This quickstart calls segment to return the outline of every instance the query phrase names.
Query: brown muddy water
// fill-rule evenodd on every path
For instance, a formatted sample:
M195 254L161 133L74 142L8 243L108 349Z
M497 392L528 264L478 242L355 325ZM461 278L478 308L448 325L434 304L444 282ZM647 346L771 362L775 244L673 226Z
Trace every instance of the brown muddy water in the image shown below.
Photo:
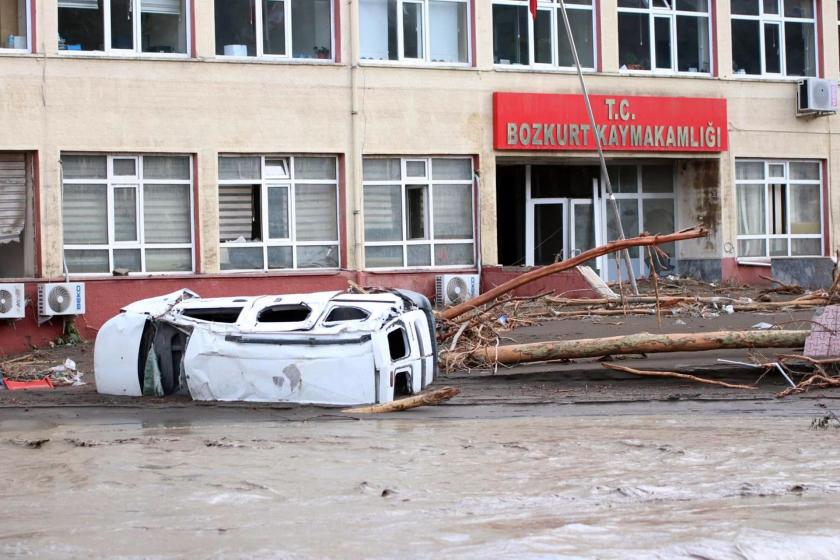
M0 558L483 558L840 559L840 429L810 430L810 418L727 416L623 416L423 420L393 418L363 421L162 424L86 422L48 426L6 421L0 437Z

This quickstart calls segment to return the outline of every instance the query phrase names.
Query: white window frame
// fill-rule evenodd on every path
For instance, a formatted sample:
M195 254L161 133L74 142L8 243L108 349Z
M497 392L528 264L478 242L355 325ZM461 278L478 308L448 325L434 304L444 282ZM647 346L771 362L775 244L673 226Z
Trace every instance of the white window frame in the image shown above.
M618 16L622 13L647 14L649 30L649 53L651 66L650 70L634 69L620 69L621 73L642 74L658 74L711 77L714 72L713 31L713 21L711 15L713 0L707 0L708 11L703 12L676 10L676 0L664 0L671 7L654 6L655 0L647 0L648 8L617 7ZM701 72L679 71L678 66L677 16L687 16L699 19L705 17L707 22L707 46L709 57L709 72ZM670 68L657 68L655 24L656 19L669 19L670 31Z
M764 1L758 0L759 15L749 15L731 14L731 20L746 20L759 22L759 55L761 74L739 74L734 66L734 56L732 57L733 67L733 77L740 79L755 79L765 77L799 79L812 76L800 76L796 75L788 76L787 71L785 32L785 22L812 23L814 30L815 75L811 77L820 77L819 59L820 61L820 31L817 25L818 6L816 0L812 0L814 18L801 18L784 16L784 0L778 0L779 14L764 14ZM770 73L766 71L765 42L765 27L767 23L778 25L780 42L780 73Z
M219 59L241 61L259 59L275 61L285 61L289 60L302 61L319 64L335 63L336 57L335 2L330 1L330 57L325 59L313 58L295 58L292 54L293 41L292 32L292 21L291 0L285 0L284 6L285 38L285 55L264 53L264 33L263 22L264 18L262 1L254 0L254 7L255 17L254 21L255 29L255 56L239 56L219 54L214 55ZM213 29L214 39L215 39L215 25ZM226 0L213 0L215 7L215 2Z
M430 40L431 36L429 9L429 0L397 0L397 52L399 57L395 60L385 59L359 58L359 63L363 65L416 65L446 67L470 67L472 63L473 17L473 3L469 0L439 0L459 4L464 4L467 11L467 62L437 62L431 60ZM423 58L408 58L404 56L404 45L405 39L403 25L403 4L420 4L423 23Z
M229 241L220 241L220 248L262 248L263 260L263 268L239 269L219 269L223 273L250 272L263 272L281 273L289 271L313 271L338 270L341 266L341 233L338 159L335 155L323 154L297 154L300 158L313 157L327 157L335 160L336 170L336 179L296 179L294 169L294 160L296 156L288 155L220 154L220 158L260 157L261 179L217 180L217 186L260 186L261 219L261 240L241 242ZM336 197L336 229L339 239L311 241L296 241L296 231L295 192L297 185L308 185L334 185ZM288 188L289 237L284 239L269 238L268 201L268 188ZM311 268L298 268L297 247L336 245L338 252L338 267ZM268 247L292 247L292 268L268 268ZM270 160L285 159L288 163L288 178L266 178L266 159Z
M107 179L63 179L62 189L67 185L79 184L86 185L105 185L107 189L107 225L109 242L105 244L63 244L63 252L69 250L108 250L110 272L80 273L76 272L70 273L74 277L94 277L111 275L114 268L114 250L127 249L140 251L141 259L141 272L130 272L128 276L155 276L192 274L195 270L195 245L193 157L186 154L165 154L144 154L153 157L189 157L190 179L153 179L145 180L143 174L143 155L125 154L107 154ZM189 191L190 243L170 243L162 244L145 242L144 212L144 188L145 184L156 185L187 185ZM115 241L114 192L115 188L131 188L135 188L137 241ZM189 249L191 254L191 271L146 272L146 249ZM113 170L114 159L134 159L137 173L134 177L115 176ZM104 156L99 153L73 153L62 154L68 156L86 155L91 156Z
M426 270L430 269L449 270L476 269L477 263L477 251L475 185L474 179L464 180L432 180L432 160L449 159L470 160L471 174L475 173L473 159L467 156L425 157L372 157L363 159L400 159L401 179L385 180L363 180L363 189L368 186L401 186L402 240L369 242L364 241L364 247L391 246L402 246L404 266L396 267L373 267L365 265L365 269L381 271L394 270ZM472 216L472 238L436 240L434 236L434 185L454 185L470 185ZM408 217L406 210L406 195L407 187L425 186L428 190L427 200L428 215L424 216L428 233L427 239L411 240L407 239ZM473 264L439 265L435 264L435 246L440 245L462 245L469 243L473 245ZM408 248L412 245L429 245L431 254L431 265L408 266ZM423 161L426 166L426 178L408 177L406 171L407 163Z
M26 48L22 49L6 48L8 36L0 38L0 54L27 54L32 52L32 32L33 28L32 21L32 0L25 0L25 15L26 21L25 25L26 29Z
M558 10L561 9L560 0L538 0L538 11L551 11L551 25L552 63L535 63L534 18L528 12L529 58L529 64L510 64L494 63L495 69L511 69L520 70L527 69L543 71L548 70L556 70L571 71L577 69L573 66L559 66L558 61L558 25L563 25L562 18ZM566 10L574 10L587 11L591 13L591 19L593 42L593 67L582 66L582 71L587 72L595 72L598 61L598 54L599 42L597 20L599 16L596 0L592 0L590 4L586 5L566 3ZM529 8L529 0L492 0L492 6L505 5ZM491 32L494 24L491 12ZM495 53L492 54L495 60Z
M738 163L764 163L764 178L748 180L735 178L736 222L736 256L738 252L738 240L765 240L765 256L738 256L738 260L750 263L761 262L769 262L770 258L824 256L825 236L824 205L823 166L821 160L808 159L798 160L770 160L743 158L737 158L736 163L736 168ZM791 184L800 185L819 185L819 212L820 234L794 234L790 232ZM737 215L738 185L764 185L764 224L765 234L745 235L738 234ZM771 234L769 195L770 184L781 184L786 185L785 194L786 224L787 234ZM818 180L790 179L790 163L806 163L817 164L820 176ZM820 239L820 253L816 255L791 255L791 247L793 239ZM770 241L780 239L787 240L788 248L787 255L770 256ZM769 165L784 165L784 177L771 177L769 173Z
M103 40L104 50L58 50L59 56L119 56L153 58L168 58L183 59L192 57L192 9L191 4L194 0L184 0L184 16L186 53L172 53L146 52L142 51L142 43L140 39L142 30L141 4L143 0L132 0L133 26L133 39L134 47L130 49L119 49L111 47L112 34L111 25L111 0L103 0Z

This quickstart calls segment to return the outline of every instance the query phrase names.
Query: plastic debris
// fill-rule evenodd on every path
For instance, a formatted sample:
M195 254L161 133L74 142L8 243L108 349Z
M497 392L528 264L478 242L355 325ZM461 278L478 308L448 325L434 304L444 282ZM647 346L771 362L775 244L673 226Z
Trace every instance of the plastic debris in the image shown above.
M680 319L676 319L675 322L676 325L685 325L688 324L684 321Z
M4 381L7 389L11 391L22 390L39 390L43 389L50 390L55 387L48 376L40 380L26 381L13 381L6 379Z
M753 329L765 330L773 328L774 325L765 322L761 322L756 324L755 324L750 328Z
M730 304L727 304L722 307L723 312L727 314L733 314L734 312L734 306Z

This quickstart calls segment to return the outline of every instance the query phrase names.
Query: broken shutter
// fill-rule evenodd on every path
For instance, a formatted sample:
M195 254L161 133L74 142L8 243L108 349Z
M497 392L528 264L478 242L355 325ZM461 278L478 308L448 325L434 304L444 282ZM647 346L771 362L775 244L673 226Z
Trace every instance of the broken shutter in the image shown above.
M25 157L21 154L0 154L0 244L19 240L25 224L26 196L26 176Z
M252 186L223 186L219 187L220 241L233 241L241 238L247 241L252 240L252 233L254 213Z

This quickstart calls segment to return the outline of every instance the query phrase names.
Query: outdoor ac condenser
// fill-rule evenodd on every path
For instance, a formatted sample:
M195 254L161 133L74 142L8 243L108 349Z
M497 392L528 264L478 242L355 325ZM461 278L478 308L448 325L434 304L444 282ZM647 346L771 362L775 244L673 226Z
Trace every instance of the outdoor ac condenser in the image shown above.
M462 303L479 295L480 277L478 274L460 274L458 275L440 275L436 277L436 303L438 306L445 305L454 305Z
M21 282L14 284L0 284L0 319L19 319L25 317L25 303L24 286Z
M38 285L38 308L40 317L80 315L85 313L85 283L50 283Z
M838 85L836 81L832 80L813 78L807 78L799 82L799 87L797 97L797 115L827 115L836 113L838 102Z

